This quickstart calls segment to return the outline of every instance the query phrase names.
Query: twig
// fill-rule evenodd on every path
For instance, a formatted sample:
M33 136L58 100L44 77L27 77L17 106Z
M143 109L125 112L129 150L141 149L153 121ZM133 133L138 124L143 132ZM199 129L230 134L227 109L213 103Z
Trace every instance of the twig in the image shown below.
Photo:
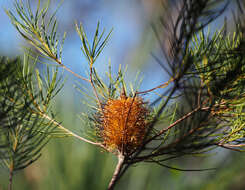
M186 169L178 168L166 165L167 164L162 164L162 163L155 160L152 160L152 162L154 162L160 165L161 166L165 167L169 169L180 171L191 172L193 172L198 171L196 172L203 171L208 171L215 170L218 168L213 168L199 169Z
M60 63L59 65L67 71L74 75L76 77L87 82L90 82L90 80L84 77L83 77L80 75L74 72L70 69L68 68L64 65Z
M90 80L89 81L93 89L94 94L97 100L97 102L99 106L101 111L102 111L102 105L100 100L95 86L93 80L93 65L94 61L93 63L93 58L91 58L90 65Z
M233 144L226 144L218 143L217 146L219 146L223 148L231 150L241 152L245 150L239 149L237 148L245 147L245 144L231 145Z
M185 115L184 116L173 123L166 128L161 130L160 132L152 137L148 140L146 141L149 142L161 135L167 131L175 126L179 123L191 116L198 111L202 109L201 108L199 105L198 107Z
M85 81L90 82L90 80L74 72L70 69L68 68L63 64L62 63L53 53L47 45L43 39L42 36L40 36L36 31L34 27L33 30L35 34L38 39L48 52L46 53L48 53L48 57L52 58L56 63L69 72L78 78L79 78ZM33 45L32 41L27 39L29 42L30 43L39 51L38 47L37 49L35 42Z
M113 175L108 187L108 190L113 190L116 183L119 179L120 177L120 175L119 175L121 171L122 167L124 163L125 157L120 153L118 156L118 162Z
M12 190L13 174L13 169L11 166L9 173L9 183L8 190Z
M130 113L134 102L136 97L136 94L134 94L133 99L131 103L126 117L123 130L123 137L122 142L123 140L122 147L122 152L126 151L124 149L124 143L127 142L128 138L127 140L127 125ZM124 91L125 93L125 88ZM125 138L126 136L126 140Z
M155 90L159 88L164 88L168 86L169 84L170 83L174 81L174 78L170 79L170 80L166 82L151 89L139 92L136 92L137 96L139 94L145 94Z
M90 80L84 77L83 77L80 75L74 72L70 69L66 67L63 63L54 56L52 56L52 59L56 60L54 61L58 63L58 65L59 65L67 71L74 75L76 77L85 81L90 82Z
M68 134L80 140L88 143L91 144L102 147L102 148L106 148L100 143L94 142L84 138L76 134L64 127L59 123L53 119L51 118L47 115L43 113L38 114L40 115L44 118L47 119L55 125L64 131Z
M232 147L245 147L245 144L222 144L223 146Z

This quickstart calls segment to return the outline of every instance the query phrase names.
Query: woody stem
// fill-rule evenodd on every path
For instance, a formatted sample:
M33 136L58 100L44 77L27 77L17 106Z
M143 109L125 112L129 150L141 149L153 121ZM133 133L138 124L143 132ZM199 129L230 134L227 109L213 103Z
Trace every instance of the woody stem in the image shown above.
M14 169L10 168L9 175L9 183L8 190L12 190L13 176L13 170Z
M125 158L122 154L119 154L118 157L118 162L113 175L108 187L108 190L113 190L117 181L119 180L120 176L121 175L119 175L123 166Z

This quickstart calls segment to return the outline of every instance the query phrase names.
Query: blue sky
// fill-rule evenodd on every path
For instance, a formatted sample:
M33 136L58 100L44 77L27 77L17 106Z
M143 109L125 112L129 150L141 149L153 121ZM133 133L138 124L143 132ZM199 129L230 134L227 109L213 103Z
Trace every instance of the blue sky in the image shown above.
M135 74L139 70L143 69L143 75L144 78L142 91L160 84L168 79L159 66L150 56L151 50L147 49L151 40L151 37L144 36L146 29L150 31L149 16L147 10L150 7L145 7L144 1L134 0L125 0L121 1L117 0L85 0L81 1L77 0L68 0L63 2L63 3L57 14L57 18L60 24L59 30L62 33L67 30L67 38L66 38L63 52L63 63L68 67L80 74L84 75L88 67L80 48L81 43L74 27L74 21L82 22L90 40L91 40L98 20L101 24L101 28L105 28L108 32L112 27L113 29L112 37L104 51L96 63L95 66L102 75L103 76L107 67L109 59L111 60L113 70L116 71L119 64L125 65L129 65L129 70L132 70L131 75L129 80L133 79ZM11 24L9 19L4 11L4 8L13 10L13 6L14 0L0 0L0 26L1 30L0 37L0 52L4 55L16 55L22 53L21 46L24 41ZM58 0L51 0L51 5L55 8L59 2ZM69 75L71 84L75 78ZM142 63L145 62L149 64L146 66ZM144 65L144 69L140 66Z
M151 26L147 23L148 17L144 5L141 1L133 0L116 1L110 0L99 0L94 3L91 1L80 1L75 0L71 1L64 1L57 14L57 18L60 24L59 27L61 34L65 31L67 31L67 39L66 37L63 53L63 63L68 67L80 74L84 75L87 68L87 64L81 51L80 48L81 43L74 27L74 21L82 22L90 40L91 40L98 20L101 24L101 28L105 28L108 33L110 29L113 28L113 32L110 40L106 48L97 61L95 66L102 75L103 76L107 68L108 62L110 59L115 72L117 70L119 64L126 65L133 69L131 76L132 79L137 71L137 70L141 70L141 64L143 57L149 58L150 52L139 53L138 48L144 49L144 46L148 47L147 43L142 42L142 36L145 30ZM0 26L1 30L0 41L0 46L1 54L10 56L15 55L22 54L21 46L24 41L12 25L4 10L5 9L14 10L13 4L15 0L0 0ZM144 72L144 90L152 87L163 82L164 77L156 75L158 65L155 63L156 69L153 65ZM59 1L51 0L51 4L53 9L57 6ZM70 82L75 79L69 74Z
M63 55L69 57L69 61L77 58L80 53L79 46L80 48L80 41L75 31L74 24L75 21L82 22L89 38L91 38L96 27L97 21L100 21L102 28L106 28L108 32L112 27L114 30L112 37L104 53L104 57L110 58L121 64L123 61L123 56L126 56L128 50L139 43L140 37L140 33L143 29L144 25L144 21L141 19L143 14L137 3L128 3L128 1L119 1L115 3L112 1L107 1L107 3L98 0L98 5L94 6L88 1L83 1L83 3L75 3L81 6L81 10L91 5L91 7L86 13L82 14L79 13L79 8L74 11L74 2L79 2L77 1L65 1L58 12L57 17L60 24L60 31L62 32L68 30L67 39L64 46L68 52L74 52L73 56ZM3 9L8 9L13 10L13 6L14 0L0 0L0 25L1 29L0 42L0 47L2 51L2 54L13 54L20 53L20 45L23 41L15 29L11 24L9 19ZM57 6L58 1L54 0L54 1L51 0L53 6ZM115 58L119 56L119 60Z

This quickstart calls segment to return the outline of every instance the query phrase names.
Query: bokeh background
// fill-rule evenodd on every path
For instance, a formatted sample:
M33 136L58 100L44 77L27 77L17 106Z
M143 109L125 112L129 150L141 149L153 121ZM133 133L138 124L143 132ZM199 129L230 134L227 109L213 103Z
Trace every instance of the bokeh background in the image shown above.
M157 41L150 25L162 10L161 3L165 1L157 0L65 0L57 13L60 33L67 31L67 36L64 47L63 60L64 64L81 75L85 75L88 67L80 49L80 41L74 27L75 21L83 23L89 39L91 39L98 20L107 32L113 27L113 34L107 46L95 65L101 75L104 76L110 60L114 72L118 71L119 66L128 67L127 81L133 81L136 72L140 71L140 75L143 79L140 89L145 90L155 86L167 80L167 76L156 62L151 55L152 51L159 53ZM115 157L93 146L72 138L64 138L60 139L54 139L44 148L42 157L29 167L14 176L14 190L50 190L54 189L63 190L95 190L106 189L117 161ZM145 189L150 190L181 190L190 189L217 190L230 189L234 190L245 189L245 154L237 153L217 149L208 155L194 160L190 158L180 160L170 164L177 167L186 168L203 168L216 167L216 171L196 172L183 172L162 168L156 165L142 163L130 169L117 185L116 189L141 190ZM80 134L82 133L83 127L78 116L81 112L86 111L86 107L82 104L83 98L73 86L78 79L66 72L64 74L67 79L66 85L56 98L53 107L54 112L57 113L57 120L62 122L64 126ZM21 46L26 44L11 24L3 9L13 9L14 0L0 0L0 54L11 57L23 54ZM228 10L210 26L211 32L222 26L225 15L227 18L228 26L232 26L231 11L236 9L232 2ZM7 171L0 169L0 190L7 190L8 178ZM59 2L58 0L51 0L51 10L55 9ZM150 101L156 96L152 94L146 98ZM36 0L30 1L35 7Z

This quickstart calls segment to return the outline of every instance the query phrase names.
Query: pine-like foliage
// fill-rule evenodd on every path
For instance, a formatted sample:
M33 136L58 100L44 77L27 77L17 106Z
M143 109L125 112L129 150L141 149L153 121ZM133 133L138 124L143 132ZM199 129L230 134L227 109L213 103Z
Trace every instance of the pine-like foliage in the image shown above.
M41 77L38 70L35 67L35 62L29 61L27 54L22 61L20 58L10 60L4 57L1 57L0 70L1 74L0 87L0 109L0 146L1 148L0 153L1 165L9 169L10 177L10 189L13 174L17 171L25 168L38 159L41 155L40 151L49 140L52 134L55 134L55 125L52 120L47 120L46 115L49 111L49 107L50 101L60 89L58 85L59 81L57 78L57 70L50 73L49 68L47 68L46 76Z
M88 62L89 73L87 78L79 75L67 68L62 61L62 49L64 38L60 41L57 32L57 22L55 18L55 13L48 17L49 4L41 6L40 0L38 2L36 11L32 11L29 0L25 4L20 0L15 3L16 14L10 11L6 11L15 27L24 38L39 51L40 55L47 60L55 62L59 66L84 81L90 83L91 91L82 84L77 87L84 96L88 99L87 104L90 110L82 115L85 132L89 136L89 140L73 133L49 116L51 99L60 91L57 67L51 74L48 66L42 76L33 63L40 62L40 59L33 59L33 53L28 52L26 58L32 58L32 60L25 59L18 75L17 80L13 80L12 72L9 73L7 79L3 78L0 82L4 84L2 99L3 115L0 121L9 121L4 125L1 140L2 161L10 168L10 173L27 166L39 157L39 153L48 138L57 133L51 125L64 132L59 134L72 136L86 142L100 147L118 157L118 162L108 188L113 190L115 185L129 167L140 162L151 162L172 169L185 170L169 166L166 161L185 156L194 156L199 155L217 147L221 147L239 151L244 150L244 97L245 69L244 40L243 5L237 0L240 10L240 15L234 15L236 30L228 33L225 26L216 32L207 32L206 27L218 17L223 14L229 5L229 1L199 0L189 0L171 1L171 6L175 6L178 11L174 18L167 10L163 13L168 15L168 22L163 14L159 17L159 21L153 24L154 31L167 61L163 62L160 57L155 56L156 60L169 75L168 81L150 89L141 92L124 81L125 71L120 68L116 76L112 74L110 64L108 74L108 83L101 78L95 67L96 60L109 40L111 31L104 37L105 29L101 33L98 22L92 43L89 42L82 24L75 26L81 41L81 49ZM143 99L145 95L156 90L164 89L157 99L149 103Z

